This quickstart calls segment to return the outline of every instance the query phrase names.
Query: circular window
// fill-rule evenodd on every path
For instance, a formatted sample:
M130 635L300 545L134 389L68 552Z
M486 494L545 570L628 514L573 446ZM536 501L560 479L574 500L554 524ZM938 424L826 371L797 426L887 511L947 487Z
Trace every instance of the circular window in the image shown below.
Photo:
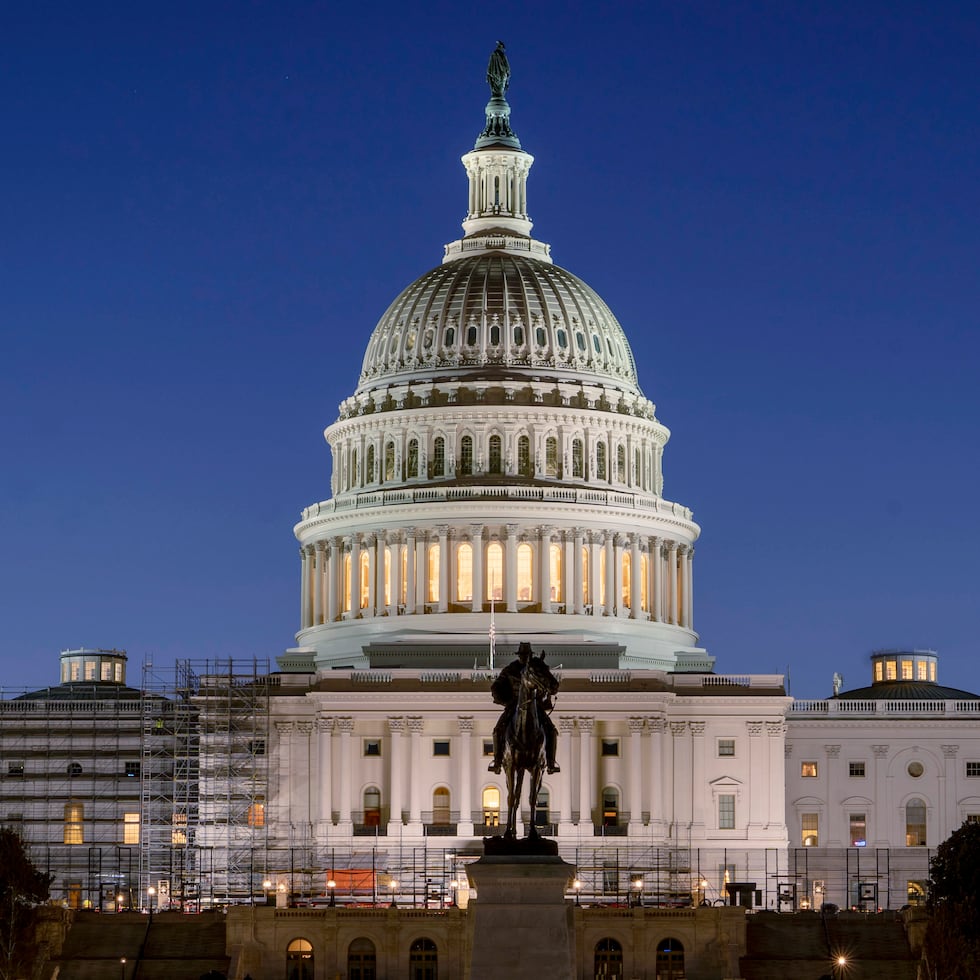
M921 762L913 761L908 764L907 769L908 774L914 778L920 777L924 773L924 768Z
M72 761L67 768L67 774L71 777L73 777L81 775L83 771L81 764Z

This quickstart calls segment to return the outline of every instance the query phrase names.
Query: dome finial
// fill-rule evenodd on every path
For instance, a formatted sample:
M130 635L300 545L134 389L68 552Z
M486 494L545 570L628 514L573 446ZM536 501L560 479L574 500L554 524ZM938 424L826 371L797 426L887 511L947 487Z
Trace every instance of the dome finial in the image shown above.
M510 108L505 96L509 86L511 72L503 41L498 40L496 49L490 55L486 77L491 90L491 97L486 107L486 127L476 141L474 150L489 146L503 146L520 149L521 145L509 122Z

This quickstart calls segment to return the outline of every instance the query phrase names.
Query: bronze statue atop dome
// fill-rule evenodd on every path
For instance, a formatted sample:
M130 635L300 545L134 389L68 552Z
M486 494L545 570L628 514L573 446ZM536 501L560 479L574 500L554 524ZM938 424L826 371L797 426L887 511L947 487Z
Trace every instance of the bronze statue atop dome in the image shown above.
M508 90L511 71L505 51L504 41L498 40L496 49L491 53L487 70L487 80L493 97L502 98Z

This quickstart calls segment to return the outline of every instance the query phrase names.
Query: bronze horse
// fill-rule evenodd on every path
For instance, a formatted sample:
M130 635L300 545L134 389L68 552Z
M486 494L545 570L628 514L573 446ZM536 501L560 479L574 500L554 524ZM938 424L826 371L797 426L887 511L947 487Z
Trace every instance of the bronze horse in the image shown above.
M531 655L520 670L517 704L506 730L503 767L506 774L508 814L504 837L514 840L525 773L529 775L529 793L530 827L527 837L538 838L535 817L542 776L546 766L545 731L542 721L544 711L543 702L557 693L559 682L545 663L543 655L539 657Z

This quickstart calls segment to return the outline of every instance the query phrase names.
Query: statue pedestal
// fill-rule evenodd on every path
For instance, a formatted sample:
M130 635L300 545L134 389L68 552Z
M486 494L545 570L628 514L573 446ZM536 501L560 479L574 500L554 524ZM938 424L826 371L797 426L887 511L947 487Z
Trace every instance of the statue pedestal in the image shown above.
M469 976L470 980L569 980L574 978L572 904L565 901L565 890L575 870L555 853L529 853L524 841L513 842L513 853L499 853L507 848L495 841L492 853L466 867L471 886L477 888L477 897L469 906L473 918L473 941Z

